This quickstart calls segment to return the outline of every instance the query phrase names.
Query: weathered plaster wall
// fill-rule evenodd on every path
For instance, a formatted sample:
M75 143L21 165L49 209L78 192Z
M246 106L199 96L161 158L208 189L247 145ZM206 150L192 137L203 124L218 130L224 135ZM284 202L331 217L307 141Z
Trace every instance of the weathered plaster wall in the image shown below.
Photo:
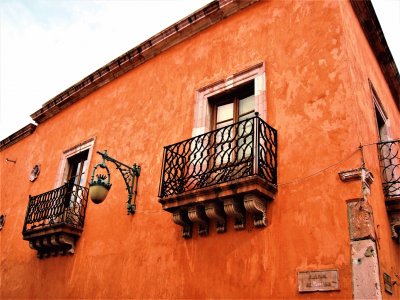
M7 215L7 224L1 232L1 298L41 298L264 298L350 298L352 294L349 241L346 200L360 196L360 183L342 183L337 175L338 171L360 167L359 143L375 141L377 133L370 129L373 112L368 87L368 76L390 106L390 95L365 40L356 36L362 34L349 4L335 1L298 2L280 1L262 1L169 50L91 94L39 126L34 134L0 153L1 173L1 211ZM208 237L185 240L181 238L181 229L172 222L170 214L162 211L157 199L163 146L189 138L192 130L196 90L260 62L265 62L267 82L267 122L278 130L279 143L278 154L278 195L268 208L269 226L264 229L256 229L249 223L244 231L235 232L232 223L228 223L228 232L223 234L210 233ZM54 188L61 152L91 137L96 137L94 151L107 149L110 155L126 163L138 163L143 167L139 182L137 214L128 217L125 210L126 192L121 176L113 169L113 186L105 203L99 206L89 203L83 235L78 242L75 255L38 260L21 235L28 197ZM382 199L375 152L368 154L367 160L376 178L373 188L373 204L381 233L382 263L390 269L400 261L389 235ZM297 270L336 268L340 271L340 292L301 294L297 293ZM41 164L41 174L33 184L28 181L29 172L36 163ZM5 164L5 157L18 160L16 164ZM94 155L90 169L101 159ZM374 63L366 67L368 60Z
M354 13L350 8L350 3L345 2L341 2L341 11L343 18L346 37L346 44L348 71L348 81L353 87L353 98L358 109L355 113L354 121L356 124L358 139L361 144L368 144L377 142L379 139L376 122L375 111L368 79L371 81L377 93L388 116L390 124L390 134L393 139L400 138L400 116L399 111L394 102L389 89L376 60L370 49L367 41L365 37ZM383 298L400 297L400 293L399 289L394 288L395 294L392 296L384 291L383 278L383 272L388 273L395 282L400 273L400 249L398 244L391 240L391 235L388 216L385 205L382 189L382 184L379 167L378 157L378 153L376 145L372 145L364 147L364 153L367 168L370 169L375 177L375 181L371 187L371 195L369 200L374 212L375 226L380 268L380 275L382 294Z

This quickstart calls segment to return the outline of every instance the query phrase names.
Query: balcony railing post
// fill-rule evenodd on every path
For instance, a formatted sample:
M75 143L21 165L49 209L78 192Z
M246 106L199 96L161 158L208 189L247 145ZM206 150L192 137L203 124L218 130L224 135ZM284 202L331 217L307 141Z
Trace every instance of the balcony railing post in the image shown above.
M28 216L30 211L31 202L33 197L30 195L29 194L28 206L26 211L24 223L23 227L23 231L27 230L26 229Z
M253 135L253 175L258 175L259 173L259 146L260 141L259 136L260 125L260 121L258 112L255 112L255 117L253 120L253 126L254 130Z
M62 200L63 202L63 208L62 222L65 223L67 218L67 215L69 207L69 203L71 198L72 190L73 187L72 186L70 190L70 186L73 185L69 182L67 182L64 186L64 196Z
M164 147L163 154L163 158L162 165L160 182L161 182L159 190L159 197L163 197L164 195L164 187L165 185L164 180L164 176L166 161L166 157L167 147Z

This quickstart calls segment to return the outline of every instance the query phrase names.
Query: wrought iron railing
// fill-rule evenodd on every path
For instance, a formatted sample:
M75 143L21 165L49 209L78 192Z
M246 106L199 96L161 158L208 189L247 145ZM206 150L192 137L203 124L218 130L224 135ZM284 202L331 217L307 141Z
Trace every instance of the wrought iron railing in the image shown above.
M276 185L277 181L277 131L257 116L239 122L192 138L169 146L164 147L163 166L159 193L159 197L162 198L239 179L250 176L257 175L272 185Z
M389 141L378 143L378 147L380 159L380 163L382 175L383 183L383 188L386 199L390 199L400 197L400 140L392 140L394 141Z
M54 226L60 224L65 224L78 229L83 229L88 196L88 189L78 185L68 183L58 188L35 196L30 196L23 229L23 233L30 232L28 231Z

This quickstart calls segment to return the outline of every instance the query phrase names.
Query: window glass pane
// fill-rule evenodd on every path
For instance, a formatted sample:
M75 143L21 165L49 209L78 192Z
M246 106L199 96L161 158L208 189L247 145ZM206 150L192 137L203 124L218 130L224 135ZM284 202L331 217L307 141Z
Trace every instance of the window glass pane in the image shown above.
M75 184L79 184L80 177L81 173L81 162L78 162L74 171L71 175L71 179L74 183Z
M246 114L245 114L239 117L239 121L240 121L254 117L255 115L254 111L251 112Z
M231 119L233 119L233 114L234 108L233 103L226 103L228 104L221 105L217 107L217 123L218 123Z
M239 103L239 116L250 113L250 112L254 112L255 104L255 99L254 95L252 95L250 96L240 100Z
M216 124L216 129L223 128L221 127L227 126L233 124L233 119L223 122L219 123Z

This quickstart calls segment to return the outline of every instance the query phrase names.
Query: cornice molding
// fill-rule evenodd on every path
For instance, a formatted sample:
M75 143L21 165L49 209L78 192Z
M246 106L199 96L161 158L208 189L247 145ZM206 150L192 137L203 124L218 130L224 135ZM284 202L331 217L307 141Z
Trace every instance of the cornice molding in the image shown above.
M99 69L45 103L42 108L35 112L31 115L32 119L39 124L50 118L69 106L108 83L121 76L136 67L175 45L187 39L218 22L260 0L217 0L212 2L183 19L179 21L130 50Z
M400 110L400 76L390 50L388 46L378 19L372 4L370 0L350 0L353 9L356 15L364 33L375 56L391 92L398 109Z
M21 140L30 135L35 131L37 126L31 123L14 133L8 137L0 141L0 151L2 151L7 148Z

